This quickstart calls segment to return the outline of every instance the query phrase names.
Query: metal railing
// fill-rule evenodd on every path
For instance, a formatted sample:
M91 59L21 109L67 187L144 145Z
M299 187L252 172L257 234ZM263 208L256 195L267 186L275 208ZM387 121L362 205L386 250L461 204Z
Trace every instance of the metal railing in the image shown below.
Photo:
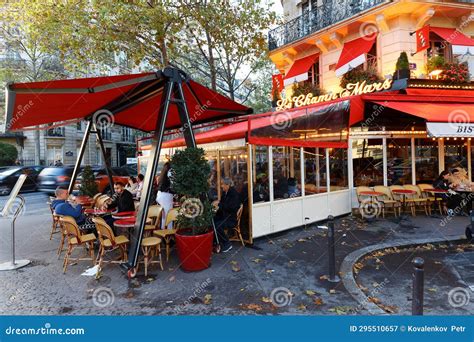
M51 137L64 137L65 135L65 131L64 127L56 127L54 128L48 129L46 132L46 136Z
M300 16L270 31L268 35L268 46L270 51L295 41L308 35L333 25L339 22L354 16L359 13L386 2L390 2L393 0L353 0L349 1L335 0L323 0L323 4L315 8L306 11Z

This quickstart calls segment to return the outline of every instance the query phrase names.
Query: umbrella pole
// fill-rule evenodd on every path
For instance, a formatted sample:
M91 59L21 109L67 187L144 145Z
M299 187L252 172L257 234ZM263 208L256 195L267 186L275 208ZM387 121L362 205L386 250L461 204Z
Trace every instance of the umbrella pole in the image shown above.
M102 137L102 133L101 132L99 128L98 130L97 124L98 123L94 122L94 131L96 134L100 149L101 149L101 153L103 157L103 160L105 164L105 168L108 178L109 182L109 186L112 196L114 193L114 183L111 170L110 165L111 160L108 160Z
M75 182L79 173L81 164L89 137L92 130L92 124L91 120L88 120L85 132L82 141L78 156L74 167L69 186L68 191L71 194L74 188Z

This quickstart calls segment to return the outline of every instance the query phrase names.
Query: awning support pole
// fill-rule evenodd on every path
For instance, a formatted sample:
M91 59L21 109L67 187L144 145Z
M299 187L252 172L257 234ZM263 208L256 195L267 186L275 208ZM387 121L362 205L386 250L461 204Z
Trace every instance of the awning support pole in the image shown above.
M103 143L102 134L99 128L97 127L97 123L94 123L94 131L95 131L101 152L105 165L105 169L108 177L109 183L109 187L112 195L113 193L114 195L114 183L113 181L112 172L110 168L110 161L107 157L105 148Z
M71 178L68 190L70 194L71 193L72 193L75 183L76 180L80 170L80 167L86 147L92 128L92 122L89 120L87 123L86 129L84 134L79 152L74 168Z
M177 106L180 119L182 125L183 133L187 147L196 147L196 143L192 128L192 124L189 115L189 113L185 104L185 100L183 91L181 83L178 83L174 93L174 97L177 102Z
M144 178L144 183L139 205L139 208L133 234L131 237L130 247L128 261L125 265L126 268L131 269L136 267L140 250L141 242L142 241L148 208L151 202L151 198L154 178L157 168L162 143L171 100L172 90L175 85L173 80L169 79L165 84L162 98L159 110L157 123L152 141L150 154L148 162L148 166Z

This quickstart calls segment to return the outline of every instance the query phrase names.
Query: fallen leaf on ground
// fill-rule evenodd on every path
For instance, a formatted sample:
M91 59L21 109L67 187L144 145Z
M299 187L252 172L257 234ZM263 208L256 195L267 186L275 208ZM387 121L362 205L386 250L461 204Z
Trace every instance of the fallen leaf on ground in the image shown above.
M334 289L330 289L329 292L331 294L336 294L336 290Z
M266 270L266 273L270 273L270 274L274 272L274 270L273 269L270 269Z
M204 304L208 305L211 304L212 300L212 295L210 294L206 294L204 297Z
M315 304L319 306L319 305L323 305L324 303L322 299L320 298L316 298L313 300L314 304Z
M308 296L312 296L316 294L314 291L310 290L306 290L305 292Z
M348 306L337 306L333 308L330 308L329 310L330 312L334 312L338 315L345 315L354 310L352 307Z
M174 282L176 278L174 275L170 277L169 280L170 282Z
M256 263L260 263L262 260L258 258L254 258L256 259L251 260Z
M380 284L376 282L375 282L371 285L374 287L378 287Z
M300 310L305 311L306 310L306 306L303 304L299 304L297 308Z
M433 292L437 292L437 289L435 288L428 288L428 291Z
M302 239L298 239L298 242L304 242L308 241L304 238L300 238Z
M291 260L290 259L289 264L294 264L297 262L293 260Z
M397 313L398 311L398 307L394 306L386 305L380 305L378 306L382 308L382 309L388 313Z
M232 271L235 272L239 272L241 270L239 266L235 265L232 266Z
M328 278L328 276L326 275L322 275L322 277L321 275L319 279L322 280L327 280Z
M270 298L266 297L262 297L261 300L266 303L272 303L272 300Z
M230 264L235 265L239 264L238 263L237 261L230 261Z
M262 310L262 307L260 305L256 304L239 304L239 306L243 309L247 310L260 311Z
M374 304L378 304L381 303L380 299L376 297L370 297L369 295L368 300L368 301L374 303Z

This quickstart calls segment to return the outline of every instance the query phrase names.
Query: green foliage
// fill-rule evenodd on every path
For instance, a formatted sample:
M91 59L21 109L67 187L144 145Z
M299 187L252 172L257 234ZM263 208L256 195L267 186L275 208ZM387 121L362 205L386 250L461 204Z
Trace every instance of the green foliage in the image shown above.
M94 174L90 166L88 165L84 167L82 174L81 184L79 192L80 192L80 195L84 195L92 197L96 194L98 193L98 188L96 183Z
M426 66L426 70L428 74L435 70L443 69L444 65L446 64L445 59L444 57L440 56L433 56L428 59Z
M366 81L366 84L371 84L382 81L382 79L374 69L363 70L362 68L355 68L346 73L341 79L340 84L340 88L346 88L347 84L351 83L355 83L359 82Z
M307 95L308 93L312 93L314 97L316 97L324 94L323 90L317 86L309 82L304 82L299 84L295 83L292 88L293 92L292 96Z
M12 145L7 143L4 143L0 142L0 166L6 166L13 165L18 157L18 152L16 148Z
M409 62L407 53L404 50L400 55L397 61L396 66L396 70L409 70Z
M209 190L208 180L210 175L210 166L206 159L204 150L200 148L187 148L184 150L178 150L170 160L172 176L172 189L180 196L180 200L182 204L177 219L177 224L180 229L191 229L193 235L199 235L207 232L212 224L212 208L206 197Z

